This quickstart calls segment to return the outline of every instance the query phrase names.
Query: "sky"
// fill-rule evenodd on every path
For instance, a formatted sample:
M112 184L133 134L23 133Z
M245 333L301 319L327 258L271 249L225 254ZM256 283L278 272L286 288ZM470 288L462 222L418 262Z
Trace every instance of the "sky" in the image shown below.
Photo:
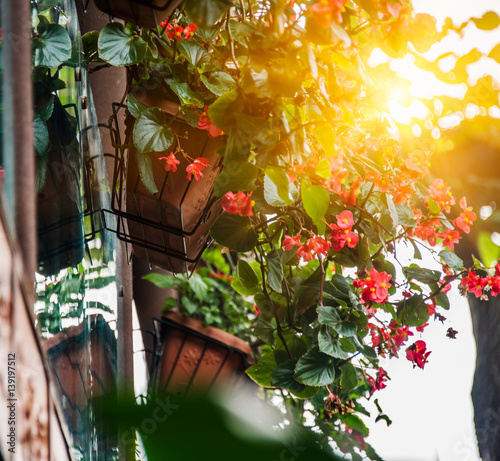
M411 363L404 358L387 360L382 365L391 378L386 389L378 392L377 398L383 410L394 422L388 429L384 420L374 424L366 420L371 432L368 440L386 461L480 461L473 423L473 411L470 393L475 365L475 344L472 332L471 318L467 300L460 296L456 287L449 294L452 308L443 314L448 318L443 326L438 322L431 322L423 337L432 353L424 370L412 368ZM487 11L500 12L500 2L496 0L413 0L415 11L429 13L437 18L439 24L449 15L458 25L471 17L480 17ZM461 55L476 47L488 53L494 45L500 42L500 29L490 32L479 31L474 27L469 27L461 40L449 41L446 46L452 45L455 51ZM402 75L413 81L413 93L415 97L434 94L445 91L404 63L400 67ZM500 82L500 65L492 63L483 63L475 66L471 76L475 79L487 72ZM446 329L451 326L459 332L455 341L445 337ZM439 57L440 51L438 47L430 50L429 56ZM463 91L457 88L451 91Z

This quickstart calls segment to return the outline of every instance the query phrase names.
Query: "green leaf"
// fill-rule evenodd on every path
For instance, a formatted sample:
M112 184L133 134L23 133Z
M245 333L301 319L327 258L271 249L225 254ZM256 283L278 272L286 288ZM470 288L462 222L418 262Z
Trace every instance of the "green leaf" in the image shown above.
M184 5L185 10L192 21L196 23L201 28L211 26L230 8L232 2L213 0L185 0Z
M180 51L185 58L189 61L189 63L196 67L204 63L209 63L211 59L209 54L205 48L198 44L194 42L190 41L178 41L177 46Z
M277 365L274 356L274 352L269 352L261 357L256 364L250 367L246 370L246 374L254 381L261 386L266 387L274 387L271 383L271 376L273 371Z
M37 156L42 156L47 150L49 142L49 136L47 126L44 120L35 112L33 121L34 137L34 142L35 152Z
M397 227L399 223L399 215L395 205L392 197L390 194L386 194L385 196L389 213L393 222L393 227Z
M397 315L405 325L412 326L420 326L426 323L429 318L428 309L427 305L423 302L422 295L418 294L410 297L410 298L403 300L398 303L398 308Z
M357 415L351 414L345 414L340 417L343 423L345 424L352 429L360 432L363 437L365 437L369 435L369 431L368 429L363 422Z
M339 338L339 340L342 350L353 353L356 352L357 348L356 347L349 339L345 338Z
M172 131L167 124L166 115L160 108L149 108L141 112L134 126L133 133L134 142L139 152L144 153L156 151L161 152L166 150L172 145L174 138Z
M213 72L208 79L205 75L200 75L200 79L209 90L216 95L220 96L236 87L236 83L234 79L228 74L224 72Z
M441 291L438 294L435 298L437 305L447 310L449 310L450 306L449 300L447 294Z
M45 185L47 177L48 163L49 163L48 159L48 155L49 154L45 153L41 156L36 157L36 167L35 188L36 194L40 193Z
M175 279L171 275L156 273L152 272L142 277L144 280L148 280L160 288L164 288L166 289L173 288L175 284Z
M244 287L251 290L256 288L259 284L259 280L253 268L244 260L240 259L238 262L238 275L241 282Z
M321 352L318 347L314 347L298 360L295 370L295 378L297 381L310 386L321 386L330 385L336 378L336 371L333 359L329 356Z
M441 274L439 271L424 268L416 267L407 267L403 268L403 272L408 279L412 279L426 284L430 284L438 282L440 278Z
M193 315L198 309L198 304L194 302L187 296L182 296L181 299L181 303L182 307L186 310L189 315Z
M439 253L439 257L453 270L458 271L462 269L463 267L463 261L453 252L449 250L443 250Z
M413 216L414 216L412 208L407 205L403 204L397 204L396 207L398 218L399 225L400 224L406 226L414 227L415 226L417 222L414 218Z
M295 306L295 318L299 317L303 314L311 307L315 304L317 300L318 292L314 287L304 285L298 288L295 293L294 297L293 302Z
M288 176L284 169L275 167L268 167L266 170L266 175L265 179L269 179L264 184L266 201L272 206L279 206L288 205L294 202L290 192L290 184ZM271 189L271 197L274 196L273 203L267 200ZM281 199L282 205L274 204L274 203L279 202L279 199ZM269 180L271 181L275 188L270 187ZM279 197L280 198L275 197L276 191Z
M210 105L208 113L211 120L220 128L226 132L230 131L234 125L234 113L240 108L239 93L235 90L225 93Z
M32 47L35 66L48 67L56 67L71 57L71 40L66 30L63 26L56 24L49 24L42 33L34 37L32 41Z
M210 230L210 234L215 241L221 245L240 252L246 252L252 250L257 243L258 238L249 218L236 215L232 215L224 212L215 222Z
M94 30L86 33L82 36L82 40L83 52L84 56L83 59L86 64L93 62L105 63L99 56L98 48L99 32Z
M486 267L493 266L497 262L500 256L500 247L493 242L491 238L491 233L486 231L481 231L478 236L477 241L478 249L481 260Z
M127 103L127 107L132 116L137 119L141 114L143 112L149 108L145 105L137 101L137 99L130 93L128 94Z
M140 178L142 182L149 192L153 195L157 193L158 191L154 178L153 171L152 163L151 159L148 154L146 154L136 151L136 159L138 167Z
M335 308L327 306L319 306L317 309L318 317L318 321L320 324L330 326L336 329L341 320Z
M283 268L281 260L280 255L277 249L272 249L266 256L268 275L267 275L269 286L275 291L281 294L282 290L282 282L284 277L283 272Z
M204 106L204 102L200 95L199 95L192 90L187 83L170 83L169 86L175 93L178 97L182 105L193 105Z
M214 194L219 197L220 197L229 191L244 191L253 189L254 181L258 177L259 171L258 167L246 161L232 161L227 163L224 169L217 177L214 184Z
M305 386L294 379L294 377L296 362L295 360L288 360L287 362L281 363L272 371L271 376L271 385L275 387L287 389L295 393L299 393L305 390Z
M51 95L48 102L44 107L37 110L36 112L43 121L46 122L52 115L54 108L54 101L55 99L53 95Z
M429 197L427 205L431 213L435 214L439 214L441 211L439 205L430 197Z
M475 24L478 29L489 31L497 28L500 24L500 19L496 12L491 11L487 11L481 18L471 18L471 21Z
M147 43L140 37L127 30L122 23L114 22L107 25L101 30L98 41L98 48L100 58L114 66L123 66L137 64L143 60L145 56L147 48Z
M340 366L341 374L342 372L341 379L341 384L343 388L348 390L353 389L357 386L358 382L358 378L356 370L354 366L349 362L348 362Z
M349 355L347 352L342 349L341 344L339 340L335 339L335 336L326 325L322 325L318 333L318 344L320 351L330 356L343 360L348 359Z
M301 184L301 194L304 207L306 211L315 223L320 221L323 218L329 207L330 199L328 192L321 186L317 185L312 185L309 181L303 180Z

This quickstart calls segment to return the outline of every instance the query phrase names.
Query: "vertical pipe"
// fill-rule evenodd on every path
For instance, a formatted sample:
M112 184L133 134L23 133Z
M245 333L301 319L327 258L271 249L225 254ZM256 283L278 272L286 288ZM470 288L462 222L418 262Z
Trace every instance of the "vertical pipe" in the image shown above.
M125 243L120 241L117 246L117 272L118 304L117 327L118 334L117 343L117 385L120 398L128 398L131 404L134 397L133 343L133 310L132 266L128 264ZM135 459L135 445L127 443L123 437L119 437L121 444L119 447L120 455L120 459L130 461Z

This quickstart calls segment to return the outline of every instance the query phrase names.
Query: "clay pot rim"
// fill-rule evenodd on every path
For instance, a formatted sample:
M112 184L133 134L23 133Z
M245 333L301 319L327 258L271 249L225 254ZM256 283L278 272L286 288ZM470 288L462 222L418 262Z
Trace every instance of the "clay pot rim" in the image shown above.
M243 340L231 334L216 327L210 326L205 326L199 321L176 312L169 312L164 314L161 319L155 319L161 322L162 318L188 329L206 336L214 340L239 351L247 356L249 362L253 363L253 355L250 346Z

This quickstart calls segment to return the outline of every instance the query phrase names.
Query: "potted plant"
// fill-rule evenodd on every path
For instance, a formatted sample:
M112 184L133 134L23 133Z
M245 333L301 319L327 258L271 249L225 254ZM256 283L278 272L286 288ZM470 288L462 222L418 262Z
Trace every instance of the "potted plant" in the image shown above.
M211 227L210 234L222 247L241 253L232 287L244 296L252 296L260 313L253 324L252 334L264 343L258 363L247 372L262 387L280 389L284 402L295 407L289 418L302 426L306 413L313 414L314 430L323 434L326 448L333 438L339 448L357 458L361 449L372 459L378 459L364 438L369 432L358 414L366 414L362 401L387 386L387 373L379 366L378 357L404 355L416 367L424 369L430 353L424 340L411 341L410 337L422 333L431 317L443 319L438 310L450 308L446 293L452 281L466 275L462 261L453 254L454 246L477 218L464 199L455 198L446 181L429 177L430 152L408 152L388 133L376 77L368 72L367 61L377 45L396 57L411 47L423 52L430 44L420 38L418 25L425 19L414 14L406 1L385 2L330 0L314 2L244 1L229 9L198 16L187 6L162 27L150 30L110 25L100 33L98 44L100 58L112 65L131 65L131 87L143 88L146 94L157 92L176 94L186 123L224 134L224 146L219 149L224 167L214 182L214 194L221 198L222 213ZM128 99L127 108L136 119L131 140L137 150L139 175L145 187L154 192L153 152L166 152L174 142L170 121L160 108L139 105L139 97ZM422 246L431 251L442 270L430 269L419 259ZM398 256L400 244L413 249L416 262L407 262ZM172 156L163 160L170 174L177 164ZM425 22L428 34L436 31L432 21ZM472 274L463 283L470 288L475 280Z
M154 392L165 392L182 395L205 392L214 387L218 389L223 387L229 390L234 389L246 381L244 372L253 361L253 356L250 346L242 338L249 339L250 320L255 314L253 304L237 293L231 286L231 276L224 272L206 266L215 256L213 250L205 253L202 263L206 267L201 267L189 277L183 273L175 276L156 273L149 274L143 277L164 289L174 289L177 296L166 298L163 317L155 320L156 351L151 368L150 389ZM230 267L224 262L224 269L230 273Z
M198 28L194 23L174 27L166 22L154 30L142 29L140 35L133 33L120 24L111 23L99 33L97 44L100 59L114 65L128 65L129 71L126 128L124 135L117 141L118 155L115 167L112 209L119 217L119 236L132 244L136 255L173 272L184 272L196 263L208 241L208 229L220 212L220 205L212 191L212 185L221 168L221 159L216 153L224 143L222 133L210 120L206 112L207 105L236 84L226 67L223 55L207 67L209 55L193 32ZM122 226L120 217L127 220ZM125 183L126 193L121 193Z

